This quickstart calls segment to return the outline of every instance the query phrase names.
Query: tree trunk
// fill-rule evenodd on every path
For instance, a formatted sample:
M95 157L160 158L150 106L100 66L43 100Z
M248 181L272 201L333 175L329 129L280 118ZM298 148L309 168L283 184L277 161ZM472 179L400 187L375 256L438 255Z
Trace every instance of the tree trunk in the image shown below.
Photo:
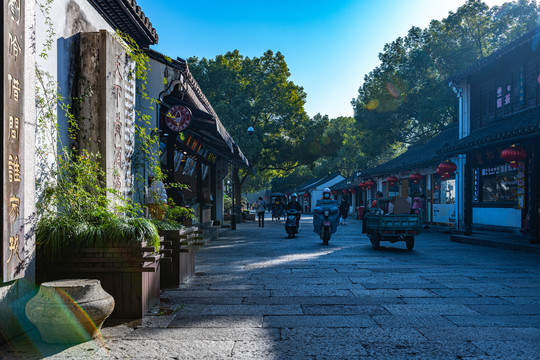
M242 205L241 201L242 195L242 188L245 181L249 175L250 174L245 174L241 179L239 168L234 167L232 172L232 176L234 187L234 199L235 205Z
M234 193L234 198L235 206L240 206L242 205L241 201L242 193L242 186L244 181L242 180L241 182L239 172L239 168L235 167L234 166L232 175L233 179Z

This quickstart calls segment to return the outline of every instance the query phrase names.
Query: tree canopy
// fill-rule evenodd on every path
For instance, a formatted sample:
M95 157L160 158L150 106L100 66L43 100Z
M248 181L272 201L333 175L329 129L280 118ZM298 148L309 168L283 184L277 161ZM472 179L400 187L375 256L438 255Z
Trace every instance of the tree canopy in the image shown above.
M328 151L328 146L321 146L321 136L324 132L328 123L327 119L310 119L304 109L306 94L301 86L294 84L290 79L290 73L283 55L279 52L275 53L269 50L259 57L245 57L236 50L210 59L193 57L188 59L189 68L225 126L253 165L256 177L246 184L253 189L261 188L272 178L287 175L299 166L311 164ZM237 183L242 184L251 173L241 169ZM254 134L248 137L247 130L251 125L254 129Z
M354 108L361 150L366 160L364 167L374 166L383 161L394 151L402 151L407 145L425 142L440 132L442 128L458 120L458 99L448 85L448 79L457 71L463 70L479 59L488 55L506 45L525 33L535 28L539 9L535 1L521 0L490 8L484 3L478 0L468 0L464 5L441 21L433 20L425 30L413 26L405 37L400 37L385 46L379 57L381 64L366 75L358 96L352 103Z

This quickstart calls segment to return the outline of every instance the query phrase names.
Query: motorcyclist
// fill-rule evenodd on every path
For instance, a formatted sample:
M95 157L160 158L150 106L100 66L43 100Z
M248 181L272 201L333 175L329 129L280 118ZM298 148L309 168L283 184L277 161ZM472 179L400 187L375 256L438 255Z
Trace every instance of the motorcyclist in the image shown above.
M287 205L286 210L296 210L297 212L296 216L297 218L297 224L298 226L302 210L302 206L297 202L297 194L295 193L294 192L291 196L289 203Z
M339 211L337 206L337 202L331 198L332 193L329 188L325 188L322 195L322 199L318 200L315 208L314 209L313 226L314 224L314 232L320 235L323 240L323 243L327 246L330 234L335 233L339 224ZM329 221L331 225L330 229L330 233L328 234L328 238L324 239L322 229L323 231L323 224L325 221ZM328 211L327 215L323 214Z

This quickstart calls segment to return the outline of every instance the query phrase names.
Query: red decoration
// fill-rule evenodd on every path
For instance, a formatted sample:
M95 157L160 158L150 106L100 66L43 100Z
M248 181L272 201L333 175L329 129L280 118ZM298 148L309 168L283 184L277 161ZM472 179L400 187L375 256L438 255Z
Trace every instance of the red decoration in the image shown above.
M168 127L173 131L177 132L181 132L188 128L191 122L191 111L186 107L180 105L176 105L171 108L165 116L165 122Z
M400 181L399 180L398 178L394 176L391 176L387 178L387 182L388 182L390 186L394 186L396 182Z
M370 188L375 185L375 182L371 180L369 180L365 182L364 184L368 189L372 189Z
M359 188L362 190L366 189L364 188L366 187L364 182L362 182L358 184Z
M446 180L446 179L448 176L444 174L442 170L439 168L437 168L436 173L438 175L441 177L441 180Z
M303 196L305 197L303 198L308 198L309 196L308 192L307 194L306 192Z
M457 169L457 165L449 160L447 160L444 162L439 164L438 169L440 169L441 173L441 177L444 177L444 179L451 177L453 174Z
M356 189L354 188L352 188L348 190L350 191L350 192L354 194L356 191Z
M411 179L414 183L415 184L419 184L417 183L423 179L422 175L418 173L415 173L410 175L410 181Z
M337 195L339 193L336 191L332 191L333 196L334 195Z
M519 166L518 162L521 161L525 160L527 156L526 150L522 148L515 145L512 145L508 148L507 148L501 152L501 158L508 162L510 162L510 167L512 168L516 168Z

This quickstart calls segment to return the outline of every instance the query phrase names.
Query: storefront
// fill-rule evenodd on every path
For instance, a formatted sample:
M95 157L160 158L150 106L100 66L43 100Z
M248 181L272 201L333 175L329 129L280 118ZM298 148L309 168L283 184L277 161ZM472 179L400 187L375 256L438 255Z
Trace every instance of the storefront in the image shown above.
M457 171L464 174L462 191L464 212L463 227L468 233L475 228L481 228L528 232L533 243L538 241L538 189L539 179L538 148L537 144L540 139L540 65L538 49L534 46L537 30L525 35L514 43L480 61L452 78L451 83L460 100L460 140L446 149L446 154L453 156L458 155L464 160Z
M458 129L457 125L450 125L439 134L424 144L412 146L404 153L384 164L364 172L359 176L357 181L360 188L359 201L366 203L375 198L375 193L380 190L385 198L400 197L408 198L412 203L415 197L422 198L423 208L423 222L452 227L456 226L457 203L456 199L457 191L455 171L439 172L439 166L449 160L456 162L457 158L448 158L446 154L440 152L458 140L457 135Z

